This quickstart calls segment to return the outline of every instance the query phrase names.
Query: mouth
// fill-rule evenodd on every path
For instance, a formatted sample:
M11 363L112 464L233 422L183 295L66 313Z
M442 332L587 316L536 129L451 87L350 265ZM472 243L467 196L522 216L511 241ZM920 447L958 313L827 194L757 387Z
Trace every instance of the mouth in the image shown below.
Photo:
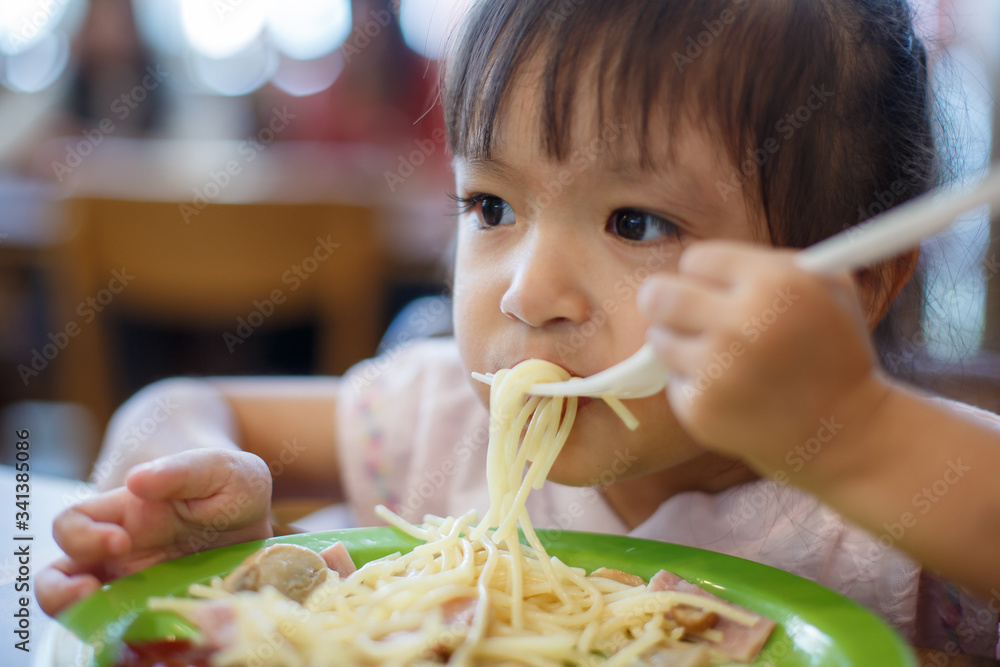
M580 372L578 369L567 366L550 358L543 354L521 357L516 361L503 365L499 365L490 372L494 374L500 370L512 368L525 361L535 359L543 360L558 366L567 372L571 378L580 378L585 377L598 371L584 372ZM579 396L577 406L578 410L582 409L597 400L593 397Z
M578 397L577 410L576 414L579 416L584 408L592 403L595 400L591 397ZM565 418L568 404L564 403L562 408L561 415L561 420Z
M537 355L535 356L528 356L521 358L515 362L505 366L501 366L502 369L509 369L527 360L536 359L546 361L559 367L566 371L570 376L572 378L576 378L585 377L591 373L578 372L579 370L571 367L547 357L544 355ZM495 373L498 369L495 369L491 372Z

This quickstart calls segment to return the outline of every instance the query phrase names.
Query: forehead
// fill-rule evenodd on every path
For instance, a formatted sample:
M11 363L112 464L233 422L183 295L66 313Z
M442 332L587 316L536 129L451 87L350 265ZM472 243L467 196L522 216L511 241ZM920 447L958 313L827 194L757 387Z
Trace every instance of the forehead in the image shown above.
M522 75L510 86L508 98L495 119L491 151L456 157L455 165L458 175L504 177L510 180L531 180L533 174L545 168L559 167L575 177L584 172L596 177L601 174L612 176L618 182L645 184L670 184L708 199L719 199L717 184L731 173L722 143L711 140L711 133L688 114L676 115L655 107L651 110L649 127L643 128L627 116L601 115L597 87L591 77L582 77L574 97L571 122L564 138L564 149L557 154L549 144L549 130L543 121L544 88L539 65L533 62L524 68Z

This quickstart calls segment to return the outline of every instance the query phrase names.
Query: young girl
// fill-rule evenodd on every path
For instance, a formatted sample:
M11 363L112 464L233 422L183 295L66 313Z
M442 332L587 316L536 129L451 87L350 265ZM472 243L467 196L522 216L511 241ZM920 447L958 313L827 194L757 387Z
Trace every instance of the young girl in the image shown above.
M270 535L270 494L348 499L362 525L377 523L372 507L382 502L408 519L486 510L487 387L469 379L470 371L491 372L533 357L555 361L577 376L589 375L627 357L643 343L651 320L657 321L661 355L683 374L666 393L627 403L642 425L630 432L602 401L582 399L574 430L543 488L528 499L537 526L627 534L712 549L770 564L826 584L876 610L917 644L992 655L996 647L996 615L988 603L925 571L881 539L851 525L814 498L733 459L743 441L801 445L804 465L859 431L835 393L790 394L783 389L788 364L814 368L810 388L844 369L826 350L843 329L814 331L801 325L817 308L795 282L763 281L742 262L710 261L684 250L703 238L763 246L803 247L857 223L878 193L892 192L900 203L930 188L935 166L924 51L913 30L905 0L829 0L810 2L718 0L543 1L481 0L470 13L447 63L442 93L460 205L454 299L455 339L417 343L361 364L339 380L175 380L151 386L126 403L113 418L95 474L105 492L64 512L54 532L67 557L38 576L42 607L53 614L110 578L192 551ZM890 306L914 269L909 255L862 273L858 290L866 312L860 328L892 332ZM670 288L656 282L641 313L636 291L651 274L675 274L681 261L685 276L683 301L672 311ZM732 342L710 332L731 330L711 317L743 313L759 300L761 286L769 290L764 309L740 322ZM134 428L155 409L168 416L152 436ZM852 330L842 346L864 365L865 342ZM786 364L768 365L776 348L792 355ZM765 456L753 455L756 468L774 472ZM785 261L768 254L756 264Z

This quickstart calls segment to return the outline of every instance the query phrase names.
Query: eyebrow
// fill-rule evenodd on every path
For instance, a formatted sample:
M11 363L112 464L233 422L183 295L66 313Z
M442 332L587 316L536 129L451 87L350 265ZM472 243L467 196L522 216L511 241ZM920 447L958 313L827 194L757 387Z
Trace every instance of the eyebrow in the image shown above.
M465 162L466 167L476 175L484 176L498 177L510 180L518 178L518 174L517 170L498 158L485 158L478 157L474 158L456 158Z
M480 157L467 158L456 158L463 161L468 169L477 175L496 177L512 180L517 179L519 174L518 170L497 157L484 158ZM632 182L639 182L657 174L657 170L645 168L636 160L620 157L610 160L598 158L596 162L604 162L603 167L622 180ZM566 168L575 169L569 161L564 161Z
M710 191L705 189L707 185L690 178L673 159L652 168L644 167L638 157L612 153L596 159L601 166L623 182L631 184L647 184L650 178L658 176L674 176L661 186L677 195L694 191L704 199ZM495 157L472 157L460 158L474 177L497 178L509 181L519 182L523 180L518 170L500 158ZM681 185L673 184L671 180L681 180ZM567 168L573 169L567 159Z

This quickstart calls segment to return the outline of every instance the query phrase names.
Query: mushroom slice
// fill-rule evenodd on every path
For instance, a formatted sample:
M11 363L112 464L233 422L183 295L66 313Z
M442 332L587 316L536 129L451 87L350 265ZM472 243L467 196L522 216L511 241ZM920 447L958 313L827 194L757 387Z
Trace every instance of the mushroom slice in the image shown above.
M614 569L602 567L593 571L589 576L610 579L629 586L641 586L647 583L639 576Z
M232 592L249 590L258 591L265 586L271 586L287 597L301 604L313 590L325 581L328 575L327 565L322 557L310 549L295 544L277 544L259 550L248 557L232 572L223 580L223 589Z

